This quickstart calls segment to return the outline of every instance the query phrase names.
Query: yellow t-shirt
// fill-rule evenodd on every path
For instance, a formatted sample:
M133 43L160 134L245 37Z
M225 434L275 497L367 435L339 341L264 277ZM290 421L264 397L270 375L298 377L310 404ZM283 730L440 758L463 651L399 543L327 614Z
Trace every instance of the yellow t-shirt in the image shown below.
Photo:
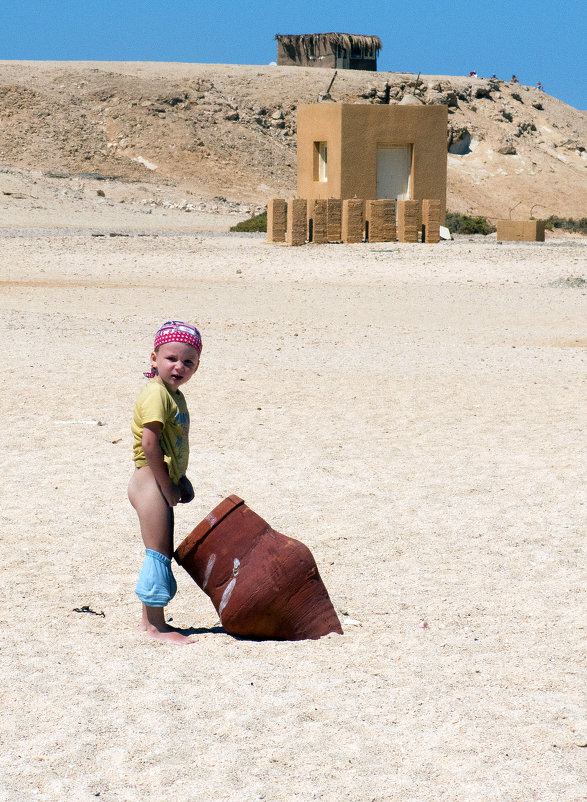
M173 395L158 379L152 379L144 387L136 400L131 427L133 435L133 457L136 467L144 467L147 463L142 444L143 428L146 423L160 422L162 426L162 433L159 441L171 480L176 484L186 473L189 457L189 414L184 396L179 390Z

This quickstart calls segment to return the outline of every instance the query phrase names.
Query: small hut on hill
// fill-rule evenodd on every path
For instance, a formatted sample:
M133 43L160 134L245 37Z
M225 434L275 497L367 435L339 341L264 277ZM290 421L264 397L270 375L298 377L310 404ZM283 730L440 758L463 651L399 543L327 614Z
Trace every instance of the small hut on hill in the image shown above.
M377 71L377 56L382 47L380 37L339 33L322 33L322 34L276 35L277 45L277 66L303 66L342 69L349 69Z

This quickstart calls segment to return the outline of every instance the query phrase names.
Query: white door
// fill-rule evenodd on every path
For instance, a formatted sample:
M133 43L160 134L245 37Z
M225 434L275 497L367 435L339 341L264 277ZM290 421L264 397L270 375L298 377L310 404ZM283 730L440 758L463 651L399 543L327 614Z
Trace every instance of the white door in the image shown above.
M377 199L385 199L409 200L411 191L412 145L403 146L378 146L377 151Z

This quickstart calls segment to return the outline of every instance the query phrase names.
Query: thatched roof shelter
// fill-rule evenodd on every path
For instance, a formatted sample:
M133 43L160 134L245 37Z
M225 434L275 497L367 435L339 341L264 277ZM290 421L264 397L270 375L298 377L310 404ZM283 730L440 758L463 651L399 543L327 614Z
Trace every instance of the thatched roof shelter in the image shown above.
M377 55L382 46L380 37L331 32L293 35L276 35L277 45L277 64L281 66L305 66L348 69L376 70Z
M286 46L303 48L306 56L310 56L319 51L327 44L340 46L344 49L349 51L355 48L368 49L375 49L377 52L382 49L382 43L380 38L376 36L371 36L330 32L331 33L290 35L276 35L275 39L283 45Z

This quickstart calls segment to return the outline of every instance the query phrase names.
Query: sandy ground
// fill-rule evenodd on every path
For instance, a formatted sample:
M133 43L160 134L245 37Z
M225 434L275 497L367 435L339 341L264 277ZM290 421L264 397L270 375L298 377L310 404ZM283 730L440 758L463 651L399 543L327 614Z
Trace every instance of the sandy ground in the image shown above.
M584 566L585 288L550 284L583 275L586 246L579 238L549 239L545 244L497 244L494 238L467 238L437 245L269 246L262 236L199 232L95 237L95 228L31 229L23 217L20 228L0 229L0 321L4 349L2 518L0 800L221 800L230 801L531 800L566 802L585 799L584 608L580 594ZM198 322L205 342L201 369L186 389L192 417L191 472L197 499L177 510L176 543L226 495L236 493L277 529L311 547L346 634L296 643L238 641L223 632L212 604L177 566L179 592L167 610L174 623L198 632L198 643L184 648L150 641L135 632L140 609L133 590L143 554L135 515L125 496L132 467L129 422L155 329L170 316ZM104 616L76 612L86 605Z

